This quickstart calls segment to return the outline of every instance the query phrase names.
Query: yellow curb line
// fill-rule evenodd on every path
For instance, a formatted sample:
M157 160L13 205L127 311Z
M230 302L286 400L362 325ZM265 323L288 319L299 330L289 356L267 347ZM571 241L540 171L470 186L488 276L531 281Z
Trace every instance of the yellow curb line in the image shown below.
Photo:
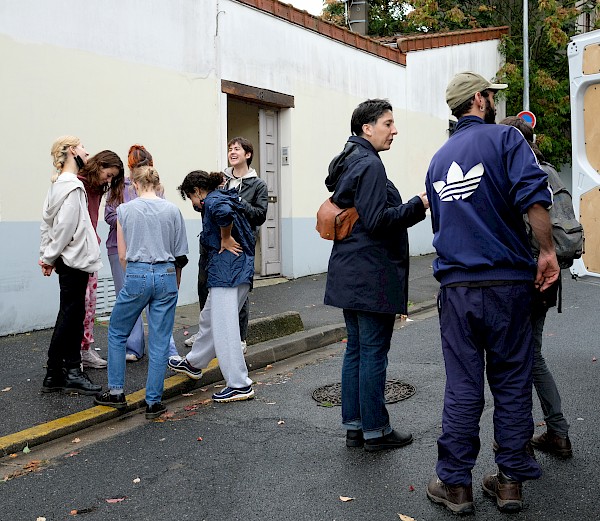
M145 406L145 388L125 396L129 407L123 412L107 406L94 406L85 410L38 425L0 438L0 456L20 451L27 446L31 447L83 429L89 426L117 417L123 413ZM190 380L184 375L176 375L165 379L165 391L175 389Z

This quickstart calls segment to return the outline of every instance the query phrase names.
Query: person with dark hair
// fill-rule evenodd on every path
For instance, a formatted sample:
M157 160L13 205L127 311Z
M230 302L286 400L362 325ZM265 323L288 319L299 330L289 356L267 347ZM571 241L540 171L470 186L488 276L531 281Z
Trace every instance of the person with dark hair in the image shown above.
M561 398L553 376L545 361L542 350L544 324L548 310L557 305L559 288L561 284L560 274L558 280L543 292L534 292L531 314L531 318L534 346L533 373L533 383L540 402L543 413L547 431L532 438L531 443L534 448L562 458L572 457L572 446L568 435L569 425L563 414ZM557 189L561 186L554 186L559 180L558 174L552 165L546 162L536 143L533 128L521 118L514 116L503 119L500 124L513 126L520 131L536 156L541 168L547 173L553 189Z
M268 190L266 182L259 177L255 169L251 167L254 151L252 143L244 137L236 137L228 141L228 161L230 166L224 170L225 181L223 186L224 190L236 189L247 218L257 240L259 227L266 221L268 202ZM198 289L200 309L204 307L207 296L205 257L200 246ZM246 354L247 346L247 338L249 315L249 298L247 298L239 314L239 322L242 352ZM186 345L191 346L197 336L195 334L185 341Z
M118 253L117 242L117 209L121 204L126 203L138 197L136 192L131 182L131 174L135 168L146 166L154 166L153 158L150 152L142 145L134 144L129 149L127 161L130 175L126 176L122 175L114 178L106 202L104 220L110 227L106 245L116 295L117 297L124 283L125 271L121 265ZM144 356L145 350L144 327L141 313L127 341L126 348L126 362L137 362ZM169 356L179 357L179 356L172 334L169 340ZM163 188L159 184L157 195L163 197Z
M95 273L102 267L97 237L89 215L86 191L77 174L88 160L89 155L79 138L67 135L57 139L52 146L51 153L55 169L43 208L43 220L41 226L40 258L38 262L44 276L50 276L54 270L58 275L60 291L60 306L48 351L47 369L41 391L47 393L64 391L90 395L99 391L101 386L94 384L81 368L81 344L83 336L85 309L85 296L90 274Z
M91 157L84 166L78 175L84 186L87 194L89 215L99 243L101 239L96 233L100 206L102 197L110 187L113 178L123 175L124 170L122 161L117 154L109 150L104 150ZM92 347L94 343L94 326L96 309L98 273L91 273L87 284L85 301L86 311L84 321L84 333L81 345L81 358L83 367L101 369L106 368L107 361L100 357Z
M375 99L363 102L354 110L351 120L352 135L348 140L343 152L332 160L325 183L332 196L333 202L341 208L356 207L358 218L349 236L342 240L334 241L328 268L324 303L343 309L348 338L342 368L342 424L346 432L346 446L351 447L364 447L367 452L399 448L412 442L412 434L393 431L385 404L384 392L389 351L396 314L407 314L409 249L407 229L425 219L428 202L424 192L404 203L397 189L387 177L379 152L389 150L397 132L391 106L387 100Z
M123 409L127 407L124 391L127 340L142 310L147 306L149 334L148 347L149 360L146 387L146 419L154 419L164 413L166 408L162 401L165 374L169 351L169 339L173 330L181 270L187 263L188 246L184 219L176 206L156 195L161 189L158 172L152 166L142 166L132 170L132 183L139 197L117 208L117 237L119 257L125 272L124 285L119 293L110 319L108 335L109 352L108 361L108 390L97 395L94 400L94 404Z
M497 472L485 475L482 485L484 492L495 500L500 511L516 512L522 509L522 481L539 478L542 469L526 450L533 431L532 406L532 377L533 347L530 316L533 289L545 290L556 281L559 271L547 208L552 204L545 175L522 135L514 128L495 124L495 93L508 85L492 83L474 72L463 72L453 77L446 88L446 102L458 122L454 133L433 157L426 176L426 189L431 208L432 225L437 256L433 263L434 275L441 285L438 302L442 349L446 371L446 383L436 472L426 488L429 499L460 515L474 512L471 475L480 447L479 424L484 405L484 372L494 399L494 434L498 447L495 453ZM541 247L537 267L532 255L523 219L526 212Z
M178 188L183 199L189 198L194 208L203 206L202 234L200 239L207 259L207 285L209 289L208 297L199 317L199 332L188 355L180 361L170 359L168 365L174 371L182 373L195 380L202 378L202 369L206 367L216 355L227 386L218 393L213 394L212 399L217 402L248 400L254 397L254 392L240 345L240 331L237 317L251 287L254 271L254 236L236 190L223 191L216 189L223 183L223 174L219 172L208 173L198 170L189 173Z

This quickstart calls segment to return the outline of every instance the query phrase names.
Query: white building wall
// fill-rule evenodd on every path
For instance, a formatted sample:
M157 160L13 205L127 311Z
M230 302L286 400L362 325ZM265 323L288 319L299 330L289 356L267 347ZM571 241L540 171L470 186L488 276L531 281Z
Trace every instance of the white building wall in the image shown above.
M326 271L331 243L321 240L314 230L316 209L327 195L324 180L330 159L341 150L348 136L351 112L364 98L387 97L394 107L399 134L391 150L382 154L389 175L406 200L421 190L430 157L446 138L448 114L443 95L447 80L455 72L471 67L491 77L497 67L496 41L408 54L408 67L384 60L231 0L55 0L6 0L0 4L0 51L4 69L2 91L5 102L0 105L0 139L8 153L0 155L0 321L0 335L52 326L58 306L57 277L43 278L37 265L41 208L52 169L49 147L57 136L68 133L80 136L91 154L109 148L124 158L131 143L142 143L152 152L168 198L178 204L187 220L191 267L184 270L179 304L196 301L196 275L198 216L174 190L189 170L223 168L226 162L226 96L221 93L221 79L295 96L295 108L280 110L279 144L290 148L290 165L281 167L282 274L293 277ZM411 254L431 252L430 224L422 223L411 230ZM111 276L106 255L100 277ZM100 221L98 233L105 240L108 227Z

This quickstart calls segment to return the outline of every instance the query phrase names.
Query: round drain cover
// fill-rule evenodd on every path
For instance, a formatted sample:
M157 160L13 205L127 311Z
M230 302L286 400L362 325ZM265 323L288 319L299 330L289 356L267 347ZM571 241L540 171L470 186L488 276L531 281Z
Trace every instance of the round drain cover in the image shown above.
M385 404L395 403L409 398L415 394L416 388L411 384L397 380L388 380L385 385ZM320 387L314 390L311 397L322 406L341 406L341 383L335 383Z

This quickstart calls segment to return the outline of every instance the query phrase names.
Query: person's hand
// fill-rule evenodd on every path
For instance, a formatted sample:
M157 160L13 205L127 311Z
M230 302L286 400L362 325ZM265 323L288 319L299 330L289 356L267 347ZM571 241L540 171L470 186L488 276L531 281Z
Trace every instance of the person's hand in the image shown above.
M429 209L429 203L428 198L426 192L422 192L417 195L420 197L425 209Z
M546 253L541 252L538 258L537 271L535 282L535 287L540 291L544 291L550 287L558 278L560 270L554 250Z
M225 239L221 238L221 248L219 254L226 250L232 253L237 256L244 251L241 245L231 236Z
M39 259L38 264L42 270L42 274L45 276L49 276L51 275L53 270L54 270L54 266L44 263L40 260Z

